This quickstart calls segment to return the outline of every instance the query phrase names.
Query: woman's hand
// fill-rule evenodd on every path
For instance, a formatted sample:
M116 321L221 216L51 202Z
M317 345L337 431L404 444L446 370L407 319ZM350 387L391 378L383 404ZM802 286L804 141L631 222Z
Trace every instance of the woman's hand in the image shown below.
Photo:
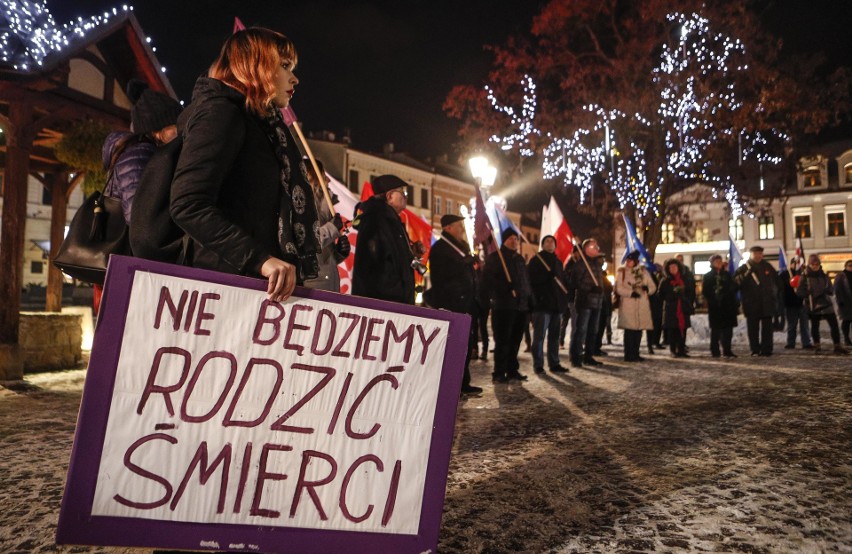
M267 292L270 300L281 302L285 301L293 293L296 283L296 269L294 265L274 257L269 257L263 264L260 271L261 275L268 278L268 285Z

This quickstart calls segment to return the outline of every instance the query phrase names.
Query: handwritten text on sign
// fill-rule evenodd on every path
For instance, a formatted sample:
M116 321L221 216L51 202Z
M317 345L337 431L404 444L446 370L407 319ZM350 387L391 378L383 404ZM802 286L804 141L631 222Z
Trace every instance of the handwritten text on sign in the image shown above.
M206 522L417 534L436 402L448 332L448 322L294 297L284 304L268 302L262 292L142 272L134 278L99 471L92 514L188 522Z

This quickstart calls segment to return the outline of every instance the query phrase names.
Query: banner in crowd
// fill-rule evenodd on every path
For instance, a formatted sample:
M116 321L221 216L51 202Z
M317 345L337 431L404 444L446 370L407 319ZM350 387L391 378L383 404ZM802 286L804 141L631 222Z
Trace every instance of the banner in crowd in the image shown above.
M90 362L57 532L57 543L143 547L280 552L421 552L436 549L456 410L467 341L448 341L449 336L467 336L470 319L465 315L300 288L284 304L266 300L266 281L123 257L112 257Z

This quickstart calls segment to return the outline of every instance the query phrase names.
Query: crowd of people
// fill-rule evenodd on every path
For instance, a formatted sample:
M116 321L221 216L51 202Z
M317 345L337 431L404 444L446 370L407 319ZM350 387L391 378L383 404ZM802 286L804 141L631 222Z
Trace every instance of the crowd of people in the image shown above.
M133 93L132 132L111 134L104 147L104 164L110 171L109 192L120 197L129 224L136 190L146 165L173 139L180 138L180 151L171 183L168 214L185 235L181 248L181 264L265 279L270 300L285 301L298 285L338 292L341 286L336 266L351 252L343 220L334 211L321 162L304 159L280 111L288 106L297 86L295 45L280 33L259 27L236 32L226 41L207 74L197 80L191 104L184 110L167 95L148 90ZM502 231L500 248L482 258L470 251L461 215L443 215L441 238L433 245L429 261L431 288L423 295L428 306L472 315L462 394L476 394L483 390L471 384L469 365L472 358L488 359L489 337L493 338L493 382L526 381L517 358L521 342L532 322L531 348L534 372L567 373L559 358L567 337L570 367L599 366L613 309L624 335L624 362L642 362L641 343L644 330L649 354L667 345L675 358L690 357L686 339L696 307L696 277L678 256L652 268L641 261L638 252L630 253L609 281L597 240L588 239L577 245L565 263L556 256L557 237L544 236L540 251L527 261L518 251L520 238L512 228ZM852 322L852 259L832 283L813 254L801 270L794 264L781 274L763 259L763 248L754 246L747 261L732 274L722 256L711 257L712 269L703 277L701 289L709 314L711 356L736 357L731 344L741 305L746 321L751 356L772 356L774 320L780 313L787 317L787 348L795 348L797 333L803 348L820 349L820 323L826 320L836 354L848 353L840 341L839 314L847 346ZM361 203L353 222L358 231L352 282L352 294L411 305L415 302L415 271L422 271L422 245L411 242L399 216L406 206L407 184L395 175L382 175L372 180L373 196ZM153 225L136 233L135 240L155 231Z

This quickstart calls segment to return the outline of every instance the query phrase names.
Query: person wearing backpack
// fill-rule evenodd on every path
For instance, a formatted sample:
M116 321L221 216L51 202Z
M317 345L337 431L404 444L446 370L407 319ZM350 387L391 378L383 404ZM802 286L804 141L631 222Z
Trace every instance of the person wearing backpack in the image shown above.
M269 298L275 301L287 300L297 284L318 275L319 227L317 211L305 164L279 110L288 106L298 80L293 73L297 60L295 46L284 35L264 28L250 28L235 33L228 38L206 76L197 79L192 101L179 120L178 127L183 142L171 185L169 211L172 219L190 238L185 262L194 267L266 279Z

